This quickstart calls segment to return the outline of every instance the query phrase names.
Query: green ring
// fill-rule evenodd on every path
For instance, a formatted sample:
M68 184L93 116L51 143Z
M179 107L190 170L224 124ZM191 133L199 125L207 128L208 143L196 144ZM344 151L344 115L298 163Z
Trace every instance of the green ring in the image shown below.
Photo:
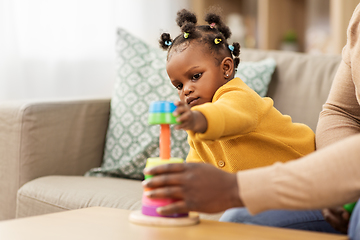
M176 122L176 117L171 113L149 113L148 122L149 125L162 124L178 124L177 120Z

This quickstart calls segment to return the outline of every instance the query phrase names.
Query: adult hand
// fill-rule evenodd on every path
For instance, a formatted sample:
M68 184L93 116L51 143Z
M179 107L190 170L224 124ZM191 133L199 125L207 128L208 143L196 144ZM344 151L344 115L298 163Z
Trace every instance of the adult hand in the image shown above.
M167 164L158 166L148 169L144 169L144 174L155 176L150 179L143 181L143 187L153 189L144 193L150 198L171 198L178 199L179 201L157 209L158 213L164 215L168 215L176 213L185 213L191 211L196 211L210 213L214 213L222 211L232 207L241 207L243 204L239 196L239 192L236 175L220 170L209 164L199 163L186 163L182 164Z
M347 234L349 222L350 214L342 207L339 207L335 208L327 208L322 210L322 213L326 221L329 222L332 227L339 232Z

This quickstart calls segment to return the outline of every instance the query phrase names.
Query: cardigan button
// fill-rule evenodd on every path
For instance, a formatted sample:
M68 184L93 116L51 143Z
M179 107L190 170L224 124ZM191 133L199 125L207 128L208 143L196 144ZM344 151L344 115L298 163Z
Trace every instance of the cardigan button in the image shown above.
M218 163L218 167L223 168L225 166L225 162L223 160L219 160Z

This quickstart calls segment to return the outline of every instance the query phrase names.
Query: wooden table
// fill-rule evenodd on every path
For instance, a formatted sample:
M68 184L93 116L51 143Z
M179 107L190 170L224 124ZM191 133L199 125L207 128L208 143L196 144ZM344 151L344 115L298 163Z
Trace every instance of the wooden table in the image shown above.
M274 239L278 240L287 239L298 240L310 239L323 240L321 239L333 240L348 239L346 236L315 233L304 231L275 228L242 224L228 223L206 220L201 220L198 225L182 227L154 227L138 225L129 222L128 217L131 211L118 209L98 207L87 208L19 219L4 221L0 222L0 240L20 240L63 239L69 240L73 239L100 240L98 239L110 240L120 240L150 239L159 240L164 239L169 240L208 239L240 239L244 240L253 239Z

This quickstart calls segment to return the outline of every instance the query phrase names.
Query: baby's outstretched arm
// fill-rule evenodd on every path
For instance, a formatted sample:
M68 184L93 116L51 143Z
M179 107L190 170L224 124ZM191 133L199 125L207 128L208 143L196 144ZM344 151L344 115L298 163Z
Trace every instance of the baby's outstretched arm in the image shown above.
M196 133L204 133L207 129L207 121L205 117L201 112L197 111L192 111L186 102L178 101L174 103L177 107L175 111L174 112L174 116L176 116L177 120L180 124L176 126L175 125L175 129L180 130L178 129L190 130Z

